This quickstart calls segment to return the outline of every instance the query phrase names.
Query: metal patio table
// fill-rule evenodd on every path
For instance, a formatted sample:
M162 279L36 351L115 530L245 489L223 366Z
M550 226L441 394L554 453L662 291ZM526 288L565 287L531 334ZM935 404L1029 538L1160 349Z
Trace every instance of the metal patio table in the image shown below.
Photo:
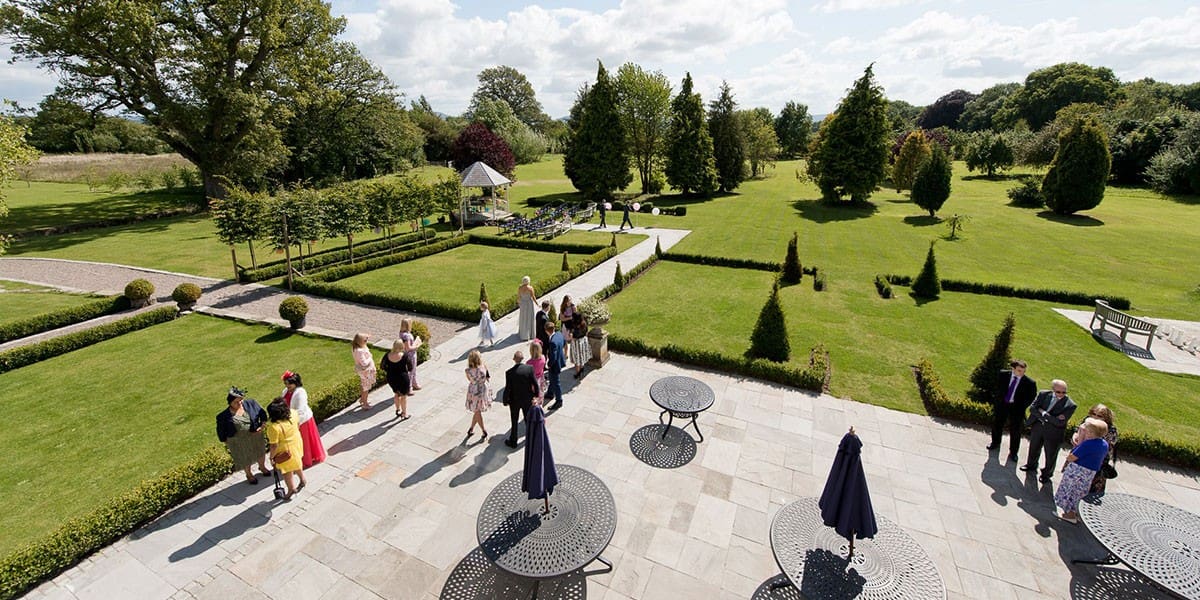
M593 473L575 466L560 464L556 466L560 480L549 497L549 512L544 512L542 499L530 500L525 492L521 492L522 472L515 473L496 486L483 502L477 520L477 535L481 552L499 568L511 574L535 580L534 597L536 597L540 580L559 577L583 568L594 561L600 561L606 568L584 574L604 573L612 570L613 565L601 555L614 535L617 515L614 499L608 487Z
M715 394L708 385L694 378L682 376L669 376L656 381L650 388L650 396L653 402L663 410L659 417L660 425L664 415L669 415L669 420L662 434L664 440L675 418L691 419L691 424L699 436L699 441L703 442L704 438L697 425L697 414L710 408L715 401Z
M946 597L945 585L937 568L921 546L900 528L884 517L877 515L878 531L873 538L856 540L853 558L847 560L848 541L822 522L818 497L800 499L785 506L776 514L770 529L771 548L778 565L789 581L807 599L842 599L846 598L883 599L911 598L925 600Z
M1087 496L1079 504L1078 513L1085 526L1109 553L1100 560L1076 560L1072 562L1090 564L1123 564L1164 590L1177 596L1191 600L1200 600L1200 517L1195 514L1148 498L1118 493L1108 493L1102 496Z

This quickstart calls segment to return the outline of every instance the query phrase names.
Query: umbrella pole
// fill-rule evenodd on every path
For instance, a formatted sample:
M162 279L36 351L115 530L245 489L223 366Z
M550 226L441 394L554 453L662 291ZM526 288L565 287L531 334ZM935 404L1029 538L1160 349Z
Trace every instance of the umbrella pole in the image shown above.
M847 558L848 560L852 559L854 552L854 537L855 533L853 531L849 537L849 553Z
M548 495L547 493L547 495L544 499L545 504L544 513L542 514L546 514L549 512Z

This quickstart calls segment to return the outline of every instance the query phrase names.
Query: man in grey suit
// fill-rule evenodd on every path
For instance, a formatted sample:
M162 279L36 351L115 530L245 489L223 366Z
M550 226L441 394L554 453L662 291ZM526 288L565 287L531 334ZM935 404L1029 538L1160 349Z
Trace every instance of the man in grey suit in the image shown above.
M1039 481L1045 483L1050 481L1056 465L1057 457L1065 435L1065 429L1077 406L1067 394L1067 384L1064 380L1056 379L1052 381L1052 390L1040 392L1032 404L1027 422L1031 428L1029 453L1025 464L1019 469L1031 473L1036 471L1038 464L1038 454L1044 450L1044 464Z

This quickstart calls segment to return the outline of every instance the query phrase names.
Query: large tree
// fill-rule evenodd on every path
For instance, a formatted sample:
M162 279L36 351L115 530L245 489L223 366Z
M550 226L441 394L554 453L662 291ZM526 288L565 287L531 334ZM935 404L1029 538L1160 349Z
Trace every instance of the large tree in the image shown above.
M692 191L708 196L717 189L717 178L712 139L709 132L702 100L699 94L693 92L693 80L688 72L684 78L679 92L672 101L672 113L666 158L665 173L668 183L685 195Z
M1056 213L1066 215L1096 207L1102 201L1111 165L1111 156L1104 130L1095 120L1088 118L1077 121L1060 136L1058 149L1042 184L1042 191L1048 207Z
M807 152L813 127L813 120L806 105L788 101L774 121L774 129L780 145L781 153L784 158L796 158L803 155Z
M974 134L967 146L965 157L966 165L970 171L983 170L989 178L993 177L997 171L1001 171L1014 165L1015 158L1013 150L1005 136L989 131Z
M737 114L737 105L728 83L723 81L718 98L710 102L709 119L709 128L713 141L713 149L718 178L719 191L730 192L737 188L746 176L745 158L746 154L746 142Z
M518 118L507 103L499 99L483 98L478 100L471 115L474 121L481 122L502 138L512 151L517 164L527 164L539 161L546 151L546 140Z
M436 113L423 95L411 103L410 117L422 131L424 135L423 153L426 161L445 161L450 160L450 150L454 140L461 131L449 120L444 118Z
M616 84L600 62L595 82L586 95L567 153L573 166L571 173L573 185L590 198L599 199L611 197L612 193L629 185L632 180L626 135L617 106L618 96Z
M455 169L461 170L465 169L475 162L481 161L511 179L514 175L515 167L515 160L510 149L505 141L487 128L484 124L477 122L465 128L453 142L450 153Z
M11 50L17 59L36 60L60 76L60 92L102 110L121 107L143 118L174 150L199 167L209 196L221 196L220 177L252 181L281 168L288 158L281 132L292 115L284 99L294 100L327 70L346 21L332 16L328 4L318 0L177 0L170 2L139 0L80 2L76 0L9 0L0 12L0 33L12 40Z
M873 76L873 65L867 67L862 77L856 81L833 115L824 122L810 160L810 171L826 199L839 200L846 196L853 202L864 202L886 177L889 148L889 131L888 102Z
M942 127L959 130L958 121L967 104L976 98L976 94L959 89L950 92L937 99L934 103L926 107L916 121L917 125L924 129L930 130Z
M628 149L640 180L642 193L649 193L653 173L660 167L666 138L670 124L671 87L665 75L660 71L650 72L633 63L626 63L618 69L616 80L620 118L625 131Z
M897 192L904 190L909 190L913 188L913 183L921 167L930 159L933 151L931 145L921 130L914 130L906 138L896 158L892 168L892 179L893 185Z
M1005 124L1012 124L1023 118L1032 129L1038 129L1053 120L1060 109L1075 103L1093 103L1105 106L1117 97L1119 82L1112 70L1104 67L1092 67L1078 63L1062 63L1034 71L1027 76L1023 87L1008 97L1002 110L994 117Z
M994 117L1003 107L1008 97L1021 88L1021 83L1003 83L995 85L983 90L977 97L966 103L958 121L958 129L965 131L980 131L999 128L999 123L994 123Z
M518 119L530 127L539 130L550 118L543 113L542 106L536 97L532 86L524 74L513 67L503 65L485 69L478 74L479 85L472 97L469 111L472 115L483 99L500 100L506 102Z
M17 168L36 160L40 153L25 141L26 129L14 122L12 118L6 115L0 114L0 220L7 216L9 211L5 201L4 192L16 176ZM7 241L5 235L0 235L0 254L3 254ZM8 228L0 228L2 232Z
M754 109L739 111L738 115L746 144L746 158L750 166L750 177L757 177L762 174L767 166L774 166L774 162L780 152L780 145L773 124L774 120L769 109L762 106Z
M931 157L922 164L915 177L912 185L911 198L916 205L928 211L930 217L934 217L950 196L952 175L952 166L948 157L941 147L934 145Z

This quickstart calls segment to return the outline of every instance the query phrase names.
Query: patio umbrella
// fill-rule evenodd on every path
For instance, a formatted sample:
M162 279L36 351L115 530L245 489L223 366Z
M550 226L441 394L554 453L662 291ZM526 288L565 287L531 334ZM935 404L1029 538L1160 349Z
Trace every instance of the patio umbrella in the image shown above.
M529 499L545 499L545 511L549 512L548 496L559 481L545 425L545 415L541 406L536 405L531 407L527 419L527 427L522 490L528 493Z
M861 460L862 443L852 428L842 439L819 502L823 523L834 528L838 534L849 539L849 557L853 556L855 536L859 539L872 538L878 531Z

